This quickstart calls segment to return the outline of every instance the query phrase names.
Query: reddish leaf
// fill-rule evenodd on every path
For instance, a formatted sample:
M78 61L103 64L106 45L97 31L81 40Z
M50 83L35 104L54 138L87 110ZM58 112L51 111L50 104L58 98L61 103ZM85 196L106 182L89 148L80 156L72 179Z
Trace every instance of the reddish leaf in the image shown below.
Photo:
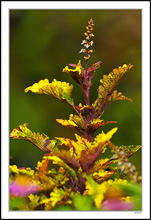
M74 169L79 169L80 165L77 161L76 158L72 157L69 151L63 150L62 150L56 154L59 158L60 158L69 166Z

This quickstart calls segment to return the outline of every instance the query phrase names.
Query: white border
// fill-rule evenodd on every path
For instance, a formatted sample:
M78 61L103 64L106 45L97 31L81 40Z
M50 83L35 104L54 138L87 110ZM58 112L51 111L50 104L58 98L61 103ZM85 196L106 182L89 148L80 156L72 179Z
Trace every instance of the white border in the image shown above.
M2 1L2 6L9 9L141 9L146 7L149 8L149 1L105 1L61 1L17 1L13 1L7 2Z
M34 2L17 2L19 1L13 2L2 1L1 3L2 38L2 44L1 42L2 50L2 73L1 77L2 99L2 113L1 117L2 121L1 127L2 143L1 165L2 169L2 194L1 201L2 219L35 219L56 219L60 217L62 219L98 219L103 218L118 219L123 218L138 219L142 219L144 218L149 219L150 202L150 177L150 173L148 169L150 169L150 157L149 159L150 151L149 139L150 129L149 125L150 119L149 115L150 109L149 94L150 70L149 66L150 56L150 49L149 51L150 46L149 41L150 37L149 32L150 34L150 9L150 1L125 1L121 2L117 1L90 1L86 2L74 1L69 1L65 2L61 1L58 4L58 1L38 2L40 1ZM142 139L143 153L142 157L143 161L142 171L143 175L143 212L102 212L97 211L81 212L74 211L70 212L56 211L36 211L24 212L8 211L9 199L8 184L8 180L9 148L8 150L9 142L8 138L9 132L9 65L9 9L142 9L142 78L142 132L143 130Z

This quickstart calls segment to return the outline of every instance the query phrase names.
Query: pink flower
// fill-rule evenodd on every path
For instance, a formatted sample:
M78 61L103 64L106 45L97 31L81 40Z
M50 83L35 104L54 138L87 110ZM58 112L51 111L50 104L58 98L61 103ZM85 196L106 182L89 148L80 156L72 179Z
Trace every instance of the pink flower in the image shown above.
M101 208L103 210L133 210L134 205L133 202L129 202L122 200L118 198L111 198L107 200L106 200L102 203Z
M31 179L31 177L24 175L20 175L18 176L13 180L12 181L10 184L10 194L11 196L20 197L25 197L30 194L33 193L39 192L38 191L40 186L39 185L36 181Z

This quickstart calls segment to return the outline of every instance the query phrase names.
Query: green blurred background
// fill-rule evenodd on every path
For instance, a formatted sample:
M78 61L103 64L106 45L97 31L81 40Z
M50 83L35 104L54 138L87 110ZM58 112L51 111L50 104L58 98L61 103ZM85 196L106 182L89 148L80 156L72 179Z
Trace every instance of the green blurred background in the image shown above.
M85 63L83 58L84 54L79 54L81 47L81 41L85 38L83 34L90 18L92 17L94 21L94 44L93 48L96 52L91 55L89 62L89 66L100 60L102 61L101 67L96 72L90 92L90 97L91 103L97 98L97 89L100 84L99 80L101 79L103 74L107 74L111 72L113 68L130 63L134 65L132 69L128 71L118 86L117 89L123 93L126 97L132 98L133 102L125 101L119 101L112 103L103 115L102 119L119 121L117 125L111 124L105 125L102 129L106 132L116 126L118 126L118 130L112 139L112 142L117 145L133 145L141 144L141 10L10 10L10 131L14 128L24 123L29 123L29 128L33 131L47 134L52 139L55 137L65 137L74 139L74 132L71 128L63 127L55 121L58 119L68 119L70 113L75 113L71 107L53 97L45 95L39 95L31 93L24 93L25 88L42 79L48 78L51 82L54 78L61 81L65 81L74 84L73 95L76 106L80 102L84 104L84 99L79 86L70 78L68 74L62 72L63 68L70 63L77 64L80 59L84 67ZM35 168L38 160L41 160L44 153L30 143L20 140L16 140L10 139L10 155L14 158L9 162L20 167L28 167ZM141 149L129 160L135 165L141 174ZM104 157L111 153L108 150ZM102 130L100 128L96 134Z

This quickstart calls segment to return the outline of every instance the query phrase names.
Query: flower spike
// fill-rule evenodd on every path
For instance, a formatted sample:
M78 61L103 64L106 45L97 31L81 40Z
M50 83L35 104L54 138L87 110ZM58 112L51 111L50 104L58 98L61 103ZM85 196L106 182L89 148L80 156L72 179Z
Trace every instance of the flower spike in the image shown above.
M86 39L82 41L81 45L85 45L83 46L87 49L82 49L78 52L80 53L85 52L86 54L87 55L83 57L85 58L83 59L88 60L90 57L89 53L95 52L93 50L89 50L90 47L93 46L94 42L89 39L92 37L94 37L93 32L92 34L94 24L93 23L92 17L88 23L88 26L86 27L87 31L83 34L86 36Z

